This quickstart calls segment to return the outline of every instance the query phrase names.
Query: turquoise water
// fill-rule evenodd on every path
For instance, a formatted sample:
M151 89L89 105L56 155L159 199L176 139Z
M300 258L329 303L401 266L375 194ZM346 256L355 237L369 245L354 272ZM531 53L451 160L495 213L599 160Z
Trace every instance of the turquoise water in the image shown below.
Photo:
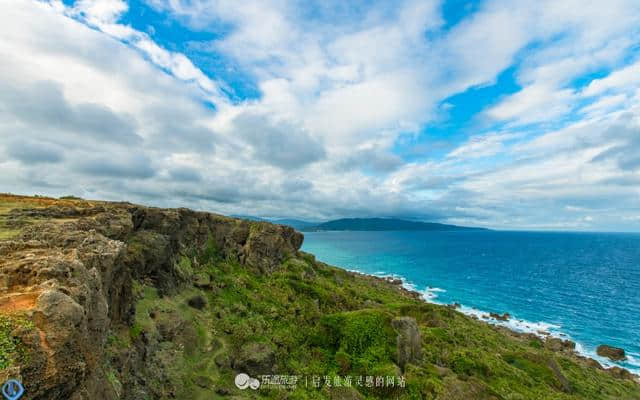
M512 319L504 324L516 330L535 332L543 330L559 337L567 337L577 342L579 351L608 365L612 363L595 355L595 348L602 343L625 348L629 360L617 364L640 374L640 234L473 231L466 232L306 232L303 250L315 254L319 260L348 269L376 275L393 275L403 277L409 286L423 293L428 300L440 303L461 302L464 313L482 315L490 311L511 313Z

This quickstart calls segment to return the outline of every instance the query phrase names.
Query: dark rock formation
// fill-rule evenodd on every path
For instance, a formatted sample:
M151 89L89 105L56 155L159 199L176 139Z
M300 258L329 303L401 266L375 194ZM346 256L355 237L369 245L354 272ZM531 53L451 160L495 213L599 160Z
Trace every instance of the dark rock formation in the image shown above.
M207 303L206 299L202 296L198 295L192 297L188 299L187 303L189 306L194 308L200 310L204 309L206 307Z
M568 340L564 340L559 338L551 337L547 337L545 341L545 347L552 351L559 352L573 352L576 346L575 342Z
M394 319L392 322L392 326L397 333L397 363L401 369L405 369L406 364L417 362L421 356L421 349L422 345L420 332L415 318L409 317L400 317Z
M233 361L233 368L239 372L243 372L255 377L255 376L273 373L275 366L275 354L274 350L270 345L262 343L252 343L242 348L239 353Z
M395 285L402 285L403 283L402 279L391 277L390 276L388 277L383 278L390 283L394 284Z
M597 347L597 353L599 356L606 357L614 361L618 361L626 359L626 357L624 349L606 345L601 345Z
M491 312L489 315L492 318L497 319L495 320L505 321L509 320L510 316L511 315L507 313L503 313L501 316L500 314Z

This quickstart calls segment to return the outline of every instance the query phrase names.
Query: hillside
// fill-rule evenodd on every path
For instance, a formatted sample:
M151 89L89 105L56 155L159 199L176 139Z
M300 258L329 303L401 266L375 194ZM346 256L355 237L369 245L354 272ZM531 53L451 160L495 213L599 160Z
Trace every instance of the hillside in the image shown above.
M571 342L512 333L463 315L451 307L429 304L394 281L352 273L317 261L313 255L299 251L304 236L289 227L239 219L185 209L157 209L126 203L112 203L72 199L62 200L1 195L0 204L0 382L13 377L25 383L25 399L103 400L264 398L279 399L567 399L640 399L640 387L627 372L618 368L605 370L594 361L575 355ZM246 373L259 381L236 380L238 373Z
M475 228L435 223L431 223L389 218L344 218L326 222L315 226L303 229L309 231L450 231L473 230L485 230L482 228Z

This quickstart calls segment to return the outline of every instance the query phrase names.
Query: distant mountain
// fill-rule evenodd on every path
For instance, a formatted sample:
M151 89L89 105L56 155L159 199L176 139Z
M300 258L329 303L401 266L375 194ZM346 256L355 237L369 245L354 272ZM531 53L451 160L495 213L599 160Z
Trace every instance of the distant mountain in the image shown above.
M302 220L292 219L272 219L274 220L269 220L270 222L282 225L287 225L292 227L297 230L306 230L319 224L318 222L311 222Z
M473 230L487 230L484 228L465 227L438 223L412 221L390 218L344 218L322 223L302 230L311 231L450 231Z

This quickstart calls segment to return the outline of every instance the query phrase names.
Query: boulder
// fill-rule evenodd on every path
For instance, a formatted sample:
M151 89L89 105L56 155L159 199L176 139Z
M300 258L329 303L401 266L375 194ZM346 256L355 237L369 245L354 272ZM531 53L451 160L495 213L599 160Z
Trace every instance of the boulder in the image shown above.
M422 344L420 331L415 318L409 317L397 317L392 322L392 326L397 333L397 352L396 361L402 370L404 370L407 363L414 363L420 359L421 355L421 350Z
M545 341L545 347L551 351L560 352L572 352L575 348L576 345L575 342L569 340L565 340L558 338L548 336Z
M266 375L272 373L275 368L275 352L271 345L264 343L251 343L244 346L233 361L233 368L238 371L246 373L251 376Z
M623 379L634 380L635 376L627 370L626 369L615 366L613 367L605 370L608 372L614 377L618 379Z
M205 308L207 304L207 300L202 296L201 295L197 295L190 298L189 298L187 302L189 306L196 309L201 310Z
M597 353L599 356L606 357L614 361L618 361L626 359L626 357L624 349L611 346L603 344L597 347Z
M506 321L510 319L510 314L508 313L503 313L502 315L493 312L489 314L491 318L502 321Z
M403 283L402 279L395 278L390 276L386 277L383 279L390 283L394 285L402 285Z
M591 358L585 358L585 362L589 367L602 370L603 368L601 364L597 361Z
M213 285L212 286L211 278L209 274L202 272L198 272L194 277L194 286L204 289L212 289Z

